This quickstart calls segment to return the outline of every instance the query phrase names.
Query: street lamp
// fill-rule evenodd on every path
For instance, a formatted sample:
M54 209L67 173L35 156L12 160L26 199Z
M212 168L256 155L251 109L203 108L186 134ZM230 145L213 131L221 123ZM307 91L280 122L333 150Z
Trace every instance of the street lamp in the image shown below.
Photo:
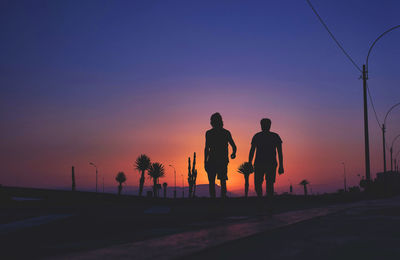
M390 148L391 164L391 171L393 171L393 147L395 142L398 137L400 137L400 134L396 136L393 140ZM396 166L395 167L396 169Z
M382 132L383 140L383 155L384 169L384 173L386 173L386 147L385 136L386 124L386 120L389 114L393 109L399 105L400 105L400 103L396 103L398 104L393 105L388 111L385 116L384 121L381 128Z
M173 168L174 170L174 179L175 183L174 194L174 199L176 199L176 170L174 166L170 164L169 166Z
M395 168L398 173L399 171L399 167L398 163L399 165L397 158L400 153L400 151L398 151L396 155L394 160L395 162Z
M344 173L344 191L346 192L347 191L346 178L346 172L345 163L343 162L342 161Z
M183 174L181 174L182 180L182 198L184 198L184 187L185 189L184 184L184 178Z
M367 91L368 69L368 63L369 57L373 47L375 46L376 42L386 34L395 29L400 28L400 24L387 30L377 37L370 47L366 58L366 62L363 66L362 70L363 88L364 113L364 121L365 153L365 160L366 176L366 180L368 184L370 181L370 164L369 143L368 122L367 98Z
M97 186L98 180L98 171L97 167L94 163L90 162L89 164L95 167L96 171L96 194L97 192L97 188L98 184Z

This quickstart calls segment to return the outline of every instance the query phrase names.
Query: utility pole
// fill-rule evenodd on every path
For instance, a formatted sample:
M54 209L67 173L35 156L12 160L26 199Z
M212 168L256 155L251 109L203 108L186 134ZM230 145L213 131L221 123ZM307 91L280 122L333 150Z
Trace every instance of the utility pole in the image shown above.
M94 163L90 162L89 164L95 167L96 171L96 194L98 191L98 171L97 167Z
M390 149L391 165L391 171L393 171L393 149L395 142L400 136L400 134L398 135L393 139ZM396 165L394 165L394 171L396 171ZM395 159L396 161L396 156Z
M385 145L386 147L385 136L385 125L383 122L382 127L383 143L383 159L384 169L384 173L386 173L386 149Z
M367 92L367 74L366 67L367 66L363 65L362 75L363 83L363 88L364 118L364 132L365 152L365 164L366 176L366 180L369 185L370 182L370 159L369 144L369 140L368 119L368 113Z
M398 173L399 171L399 163L398 156L400 153L400 151L398 151L394 157L395 159L394 158L395 164L395 168Z
M344 191L347 192L346 177L346 172L345 163L343 162L342 161L344 173Z
M103 194L104 192L104 176L102 177L103 187Z
M368 65L369 57L373 48L379 39L380 39L385 35L390 32L396 29L400 28L400 25L395 25L397 26L392 27L381 34L377 37L371 45L368 51L368 53L366 59L365 65L363 65L362 75L363 81L364 106L364 122L365 144L365 152L366 174L366 179L368 185L370 182L370 171L369 144L368 127L368 123L367 100L367 87L366 85L368 77ZM383 141L384 139L384 129L387 115L389 114L390 110L392 110L396 105L390 109L386 115L384 122L382 126L383 134ZM384 168L386 168L385 147L385 142L383 143L384 155ZM386 169L383 170L386 172Z
M185 189L184 184L184 179L183 174L181 174L182 178L182 198L184 198L184 187Z
M74 166L72 166L72 191L75 191L76 187L75 180L75 175Z
M381 129L382 129L383 143L383 156L384 168L384 172L385 174L387 169L386 164L386 144L385 140L386 122L387 118L391 111L396 107L400 105L400 103L396 103L398 104L393 105L388 111L385 116L384 121L383 121ZM396 136L392 143L390 150L391 151L393 147L395 141L399 136L400 135ZM392 157L391 159L391 165L392 165ZM392 170L392 166L391 166L391 170Z
M315 9L309 0L307 0L308 5L309 5L321 23L325 28L338 46L357 69L360 72L362 72L363 88L363 96L364 118L364 124L365 158L365 171L367 186L369 185L371 180L370 173L370 159L369 144L368 121L368 112L367 95L368 65L369 57L373 48L379 39L381 39L383 36L392 31L400 28L400 25L397 25L387 30L378 36L370 46L368 53L366 57L366 61L363 65L361 70L357 64L352 60L348 53L347 53L336 39L320 16Z
M391 166L391 172L393 172L393 150L391 146L390 150L390 154Z
M176 199L176 194L177 196L176 192L177 194L176 187L176 170L174 166L170 164L169 166L173 168L174 170L174 179L175 183L174 192L174 199Z

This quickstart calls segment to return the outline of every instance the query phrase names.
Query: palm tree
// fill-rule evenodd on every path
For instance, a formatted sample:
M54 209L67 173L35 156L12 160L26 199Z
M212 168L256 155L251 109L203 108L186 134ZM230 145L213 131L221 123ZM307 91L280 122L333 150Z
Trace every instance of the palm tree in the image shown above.
M168 197L167 196L167 188L168 184L165 182L164 181L163 186L164 198Z
M310 183L305 179L303 180L299 183L299 185L303 185L304 189L304 196L307 196L307 185Z
M124 173L125 172L118 172L118 173L115 179L117 179L115 180L119 183L118 190L118 195L120 195L122 190L122 182L123 184L126 180L126 177Z
M157 163L151 163L150 167L148 171L148 175L153 179L153 194L156 198L158 189L157 188L157 184L158 178L163 177L164 177L165 173L164 167L161 163L155 162Z
M254 172L254 170L252 164L248 162L244 162L246 163L243 163L239 166L237 171L242 174L244 175L245 181L245 198L249 197L248 196L249 180L249 178L250 174Z
M136 159L135 164L136 169L140 171L141 173L139 191L139 196L143 196L142 195L145 179L145 171L148 170L151 164L150 158L146 155L144 154L142 154Z

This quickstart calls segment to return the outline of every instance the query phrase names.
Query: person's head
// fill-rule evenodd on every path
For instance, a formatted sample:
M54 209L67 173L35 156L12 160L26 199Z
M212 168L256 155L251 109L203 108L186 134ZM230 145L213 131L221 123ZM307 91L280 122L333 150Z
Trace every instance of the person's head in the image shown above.
M222 128L223 126L222 116L218 113L214 113L211 117L210 119L210 123L213 128Z
M260 122L262 131L269 131L271 126L271 120L267 118L263 118Z

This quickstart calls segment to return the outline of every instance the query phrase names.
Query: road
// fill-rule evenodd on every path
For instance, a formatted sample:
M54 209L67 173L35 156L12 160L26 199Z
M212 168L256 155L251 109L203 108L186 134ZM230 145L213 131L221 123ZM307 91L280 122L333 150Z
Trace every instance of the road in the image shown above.
M382 234L391 234L384 230L391 227L391 221L394 230L398 231L395 224L399 210L398 200L378 200L374 202L368 201L362 196L327 195L305 199L300 196L279 196L273 203L255 198L219 200L200 199L192 200L163 200L90 194L81 194L47 191L29 191L29 195L42 196L40 200L16 201L1 205L0 216L0 240L2 255L7 259L35 259L60 257L89 258L94 253L96 259L105 255L103 249L118 259L122 255L134 256L138 259L154 258L154 252L158 258L170 259L184 256L199 257L220 257L240 258L249 255L261 255L278 257L282 254L303 256L312 254L321 249L310 246L314 244L330 250L328 246L320 242L325 240L317 231L327 234L338 244L342 241L350 241L345 236L346 232L360 232L362 226L371 226L363 237L383 229ZM383 218L382 225L375 225L375 218ZM366 210L371 216L364 220L365 213L359 210ZM337 232L343 227L348 229L342 230L343 240ZM379 203L389 208L376 208ZM396 203L389 207L387 201ZM376 246L386 248L384 243ZM386 252L392 252L389 245ZM327 218L327 222L318 222ZM173 244L181 246L176 248Z
M371 202L370 204L352 208L322 217L315 218L299 223L280 228L214 247L192 254L189 259L316 259L400 259L400 197L388 200Z

